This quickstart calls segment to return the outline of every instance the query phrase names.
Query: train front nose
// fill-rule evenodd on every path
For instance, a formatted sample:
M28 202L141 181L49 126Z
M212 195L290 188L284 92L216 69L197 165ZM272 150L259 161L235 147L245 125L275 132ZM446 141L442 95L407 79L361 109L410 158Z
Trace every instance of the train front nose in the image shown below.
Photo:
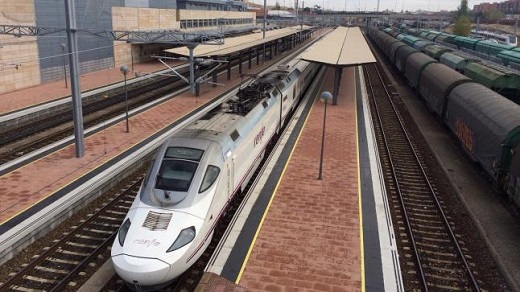
M117 273L122 279L128 283L144 286L156 285L167 281L167 276L171 266L157 259L136 257L125 255L118 255L113 257L112 258L113 264Z

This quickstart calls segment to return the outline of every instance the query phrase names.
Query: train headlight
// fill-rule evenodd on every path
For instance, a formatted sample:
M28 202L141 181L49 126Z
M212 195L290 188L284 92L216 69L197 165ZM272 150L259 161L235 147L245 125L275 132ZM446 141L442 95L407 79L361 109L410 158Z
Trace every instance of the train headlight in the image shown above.
M196 234L195 228L196 227L192 226L182 230L177 238L170 248L166 251L169 252L179 249L189 243L194 239Z
M129 229L131 224L130 219L127 219L122 225L119 230L118 236L120 245L123 246L125 240Z

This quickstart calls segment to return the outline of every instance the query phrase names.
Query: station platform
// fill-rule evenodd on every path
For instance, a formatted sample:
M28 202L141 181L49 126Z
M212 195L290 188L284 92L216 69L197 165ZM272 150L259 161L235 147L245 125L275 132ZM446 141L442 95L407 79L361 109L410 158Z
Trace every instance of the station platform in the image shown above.
M343 71L337 106L327 106L327 114L322 179L317 179L325 105L317 100L308 109L308 117L299 125L300 129L291 139L295 146L294 150L287 150L280 171L280 179L272 180L269 186L275 191L273 197L259 200L265 210L249 215L250 226L243 228L243 235L216 276L228 279L227 283L235 283L237 291L268 290L272 291L291 290L358 291L371 290L400 291L400 285L395 276L396 252L388 226L377 169L374 163L374 154L370 152L371 134L367 131L368 119L363 85L359 78L362 74L352 67ZM38 220L38 214L53 204L60 204L74 193L73 189L94 174L117 165L121 158L155 133L164 129L229 87L238 84L242 79L234 70L230 81L218 80L226 86L203 85L197 98L185 92L153 109L131 116L130 121L130 132L126 134L124 121L88 136L85 140L85 157L75 158L73 144L25 166L0 177L0 242L15 227ZM0 114L68 95L68 90L61 81L54 85L44 85L26 89L24 93L12 92L9 99L20 99L1 110ZM124 80L117 67L109 72L82 76L82 89L90 81L93 87ZM332 91L334 71L329 70L323 90ZM150 64L138 69L147 72L163 69L162 64ZM247 74L261 69L270 63L266 62L242 73ZM215 291L211 285L197 289L203 291ZM223 283L208 281L203 283ZM39 97L38 101L29 98Z

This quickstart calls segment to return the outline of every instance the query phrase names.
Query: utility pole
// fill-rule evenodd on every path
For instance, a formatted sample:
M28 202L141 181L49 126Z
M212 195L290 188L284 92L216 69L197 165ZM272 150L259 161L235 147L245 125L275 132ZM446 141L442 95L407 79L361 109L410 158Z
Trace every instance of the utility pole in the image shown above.
M80 85L78 65L78 49L76 32L77 32L76 24L74 0L65 0L66 16L66 23L67 39L69 51L69 56L71 87L72 94L73 114L75 141L75 147L76 157L80 158L84 156L84 131L83 124L82 105Z
M300 30L301 28L300 35L301 37L303 33L302 31L303 31L304 15L305 10L303 9L305 9L304 5L304 1L302 1L302 6L301 19L301 23Z

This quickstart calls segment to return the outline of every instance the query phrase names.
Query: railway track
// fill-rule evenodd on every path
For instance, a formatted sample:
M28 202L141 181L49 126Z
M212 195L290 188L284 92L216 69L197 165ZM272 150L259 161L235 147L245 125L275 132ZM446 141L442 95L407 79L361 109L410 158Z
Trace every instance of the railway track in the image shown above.
M424 291L480 291L480 285L471 269L475 264L460 238L465 238L455 231L455 225L444 211L445 206L439 196L444 190L436 184L435 173L429 169L412 135L406 127L400 112L394 102L396 93L386 88L388 83L381 74L377 64L364 66L365 78L368 82L367 89L370 100L372 113L389 201L396 221L399 250L402 272L407 291L411 290Z
M44 248L40 253L34 255L31 261L16 272L11 275L9 279L0 285L0 291L54 291L75 290L77 284L82 282L89 265L97 260L99 255L107 252L108 248L112 243L121 223L129 209L142 180L142 175L137 175L128 182L121 191L107 194L101 207L81 221L59 239L55 239L52 245Z

